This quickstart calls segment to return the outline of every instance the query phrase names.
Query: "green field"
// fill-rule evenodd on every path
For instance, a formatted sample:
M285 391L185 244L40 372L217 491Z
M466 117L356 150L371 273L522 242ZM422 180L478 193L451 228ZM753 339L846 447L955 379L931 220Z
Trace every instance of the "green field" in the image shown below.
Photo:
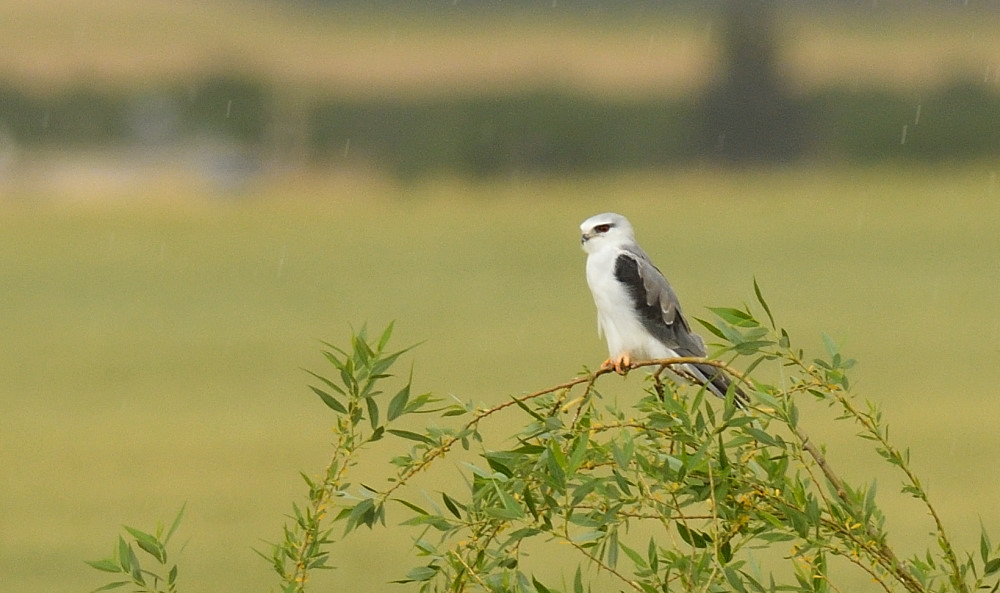
M0 209L0 287L2 295L0 366L0 570L6 591L85 591L105 582L81 561L107 555L121 522L149 528L187 501L187 517L182 527L181 584L186 591L267 591L275 580L250 547L277 537L291 501L304 492L297 471L319 472L324 464L331 424L301 368L324 370L318 340L341 342L366 320L375 329L396 319L398 345L426 340L412 357L416 388L486 402L554 384L605 358L585 281L576 225L592 213L613 209L633 218L640 240L674 284L690 315L706 316L705 307L751 302L756 276L779 320L802 346L816 347L824 330L860 361L855 382L862 394L882 403L897 443L912 446L915 466L960 544L974 550L980 518L1000 538L994 461L1000 453L1000 364L1000 184L994 164L936 169L834 169L731 173L712 170L563 181L513 180L487 185L441 180L403 187L378 184L299 184L292 190L264 189L239 201L186 200L105 204L7 200ZM405 556L407 531L368 534L334 552L338 569L322 579L354 591L399 590L387 583L415 563ZM868 479L876 463L846 434L832 432L827 411L806 406L804 420L830 444L832 462L852 479ZM889 509L891 533L907 553L933 543L916 541L932 527L920 509L893 495L897 479L880 471L880 497Z

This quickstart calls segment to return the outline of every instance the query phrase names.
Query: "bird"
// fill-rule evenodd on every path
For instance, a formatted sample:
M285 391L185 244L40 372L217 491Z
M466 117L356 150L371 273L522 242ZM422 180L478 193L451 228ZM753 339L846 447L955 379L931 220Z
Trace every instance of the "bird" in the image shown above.
M601 369L612 369L623 376L630 369L632 361L681 357L706 357L707 351L703 339L692 330L682 311L679 300L670 284L636 241L633 227L627 218L619 214L608 212L590 217L580 225L582 249L588 254L586 265L586 278L597 309L598 334L606 339L610 356L602 365ZM693 362L671 367L681 376L704 387L717 396L725 398L731 383L729 377L718 367L709 364ZM747 395L737 386L733 386L736 403L747 402Z

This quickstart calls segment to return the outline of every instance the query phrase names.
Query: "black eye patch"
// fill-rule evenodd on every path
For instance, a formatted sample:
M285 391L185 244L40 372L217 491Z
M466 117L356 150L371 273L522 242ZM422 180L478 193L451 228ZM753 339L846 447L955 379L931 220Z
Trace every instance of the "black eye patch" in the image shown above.
M611 224L602 224L594 227L594 230L598 233L605 233L611 229L613 225Z

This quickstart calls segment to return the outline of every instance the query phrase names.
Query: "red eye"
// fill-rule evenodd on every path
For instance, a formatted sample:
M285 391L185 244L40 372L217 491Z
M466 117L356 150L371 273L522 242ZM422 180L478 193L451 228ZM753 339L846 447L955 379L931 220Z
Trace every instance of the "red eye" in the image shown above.
M611 229L612 225L610 224L602 224L595 227L594 230L599 233L605 233Z

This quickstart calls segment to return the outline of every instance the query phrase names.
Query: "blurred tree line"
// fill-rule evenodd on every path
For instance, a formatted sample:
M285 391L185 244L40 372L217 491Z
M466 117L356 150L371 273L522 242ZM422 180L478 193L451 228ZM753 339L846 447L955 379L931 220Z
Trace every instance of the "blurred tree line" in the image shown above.
M734 163L780 163L806 159L869 162L893 159L940 160L1000 156L1000 96L986 80L957 79L916 100L904 93L886 89L827 88L804 94L793 94L782 79L776 42L774 4L765 0L730 0L723 7L723 47L717 76L700 95L683 98L603 98L546 87L491 95L458 93L436 97L355 97L330 94L292 94L273 81L238 72L221 72L190 81L144 90L100 88L83 83L54 94L37 94L0 80L0 144L26 149L160 146L206 139L239 147L264 163L274 160L298 166L372 166L402 177L442 171L475 177L519 173L562 173L674 166L707 161Z

